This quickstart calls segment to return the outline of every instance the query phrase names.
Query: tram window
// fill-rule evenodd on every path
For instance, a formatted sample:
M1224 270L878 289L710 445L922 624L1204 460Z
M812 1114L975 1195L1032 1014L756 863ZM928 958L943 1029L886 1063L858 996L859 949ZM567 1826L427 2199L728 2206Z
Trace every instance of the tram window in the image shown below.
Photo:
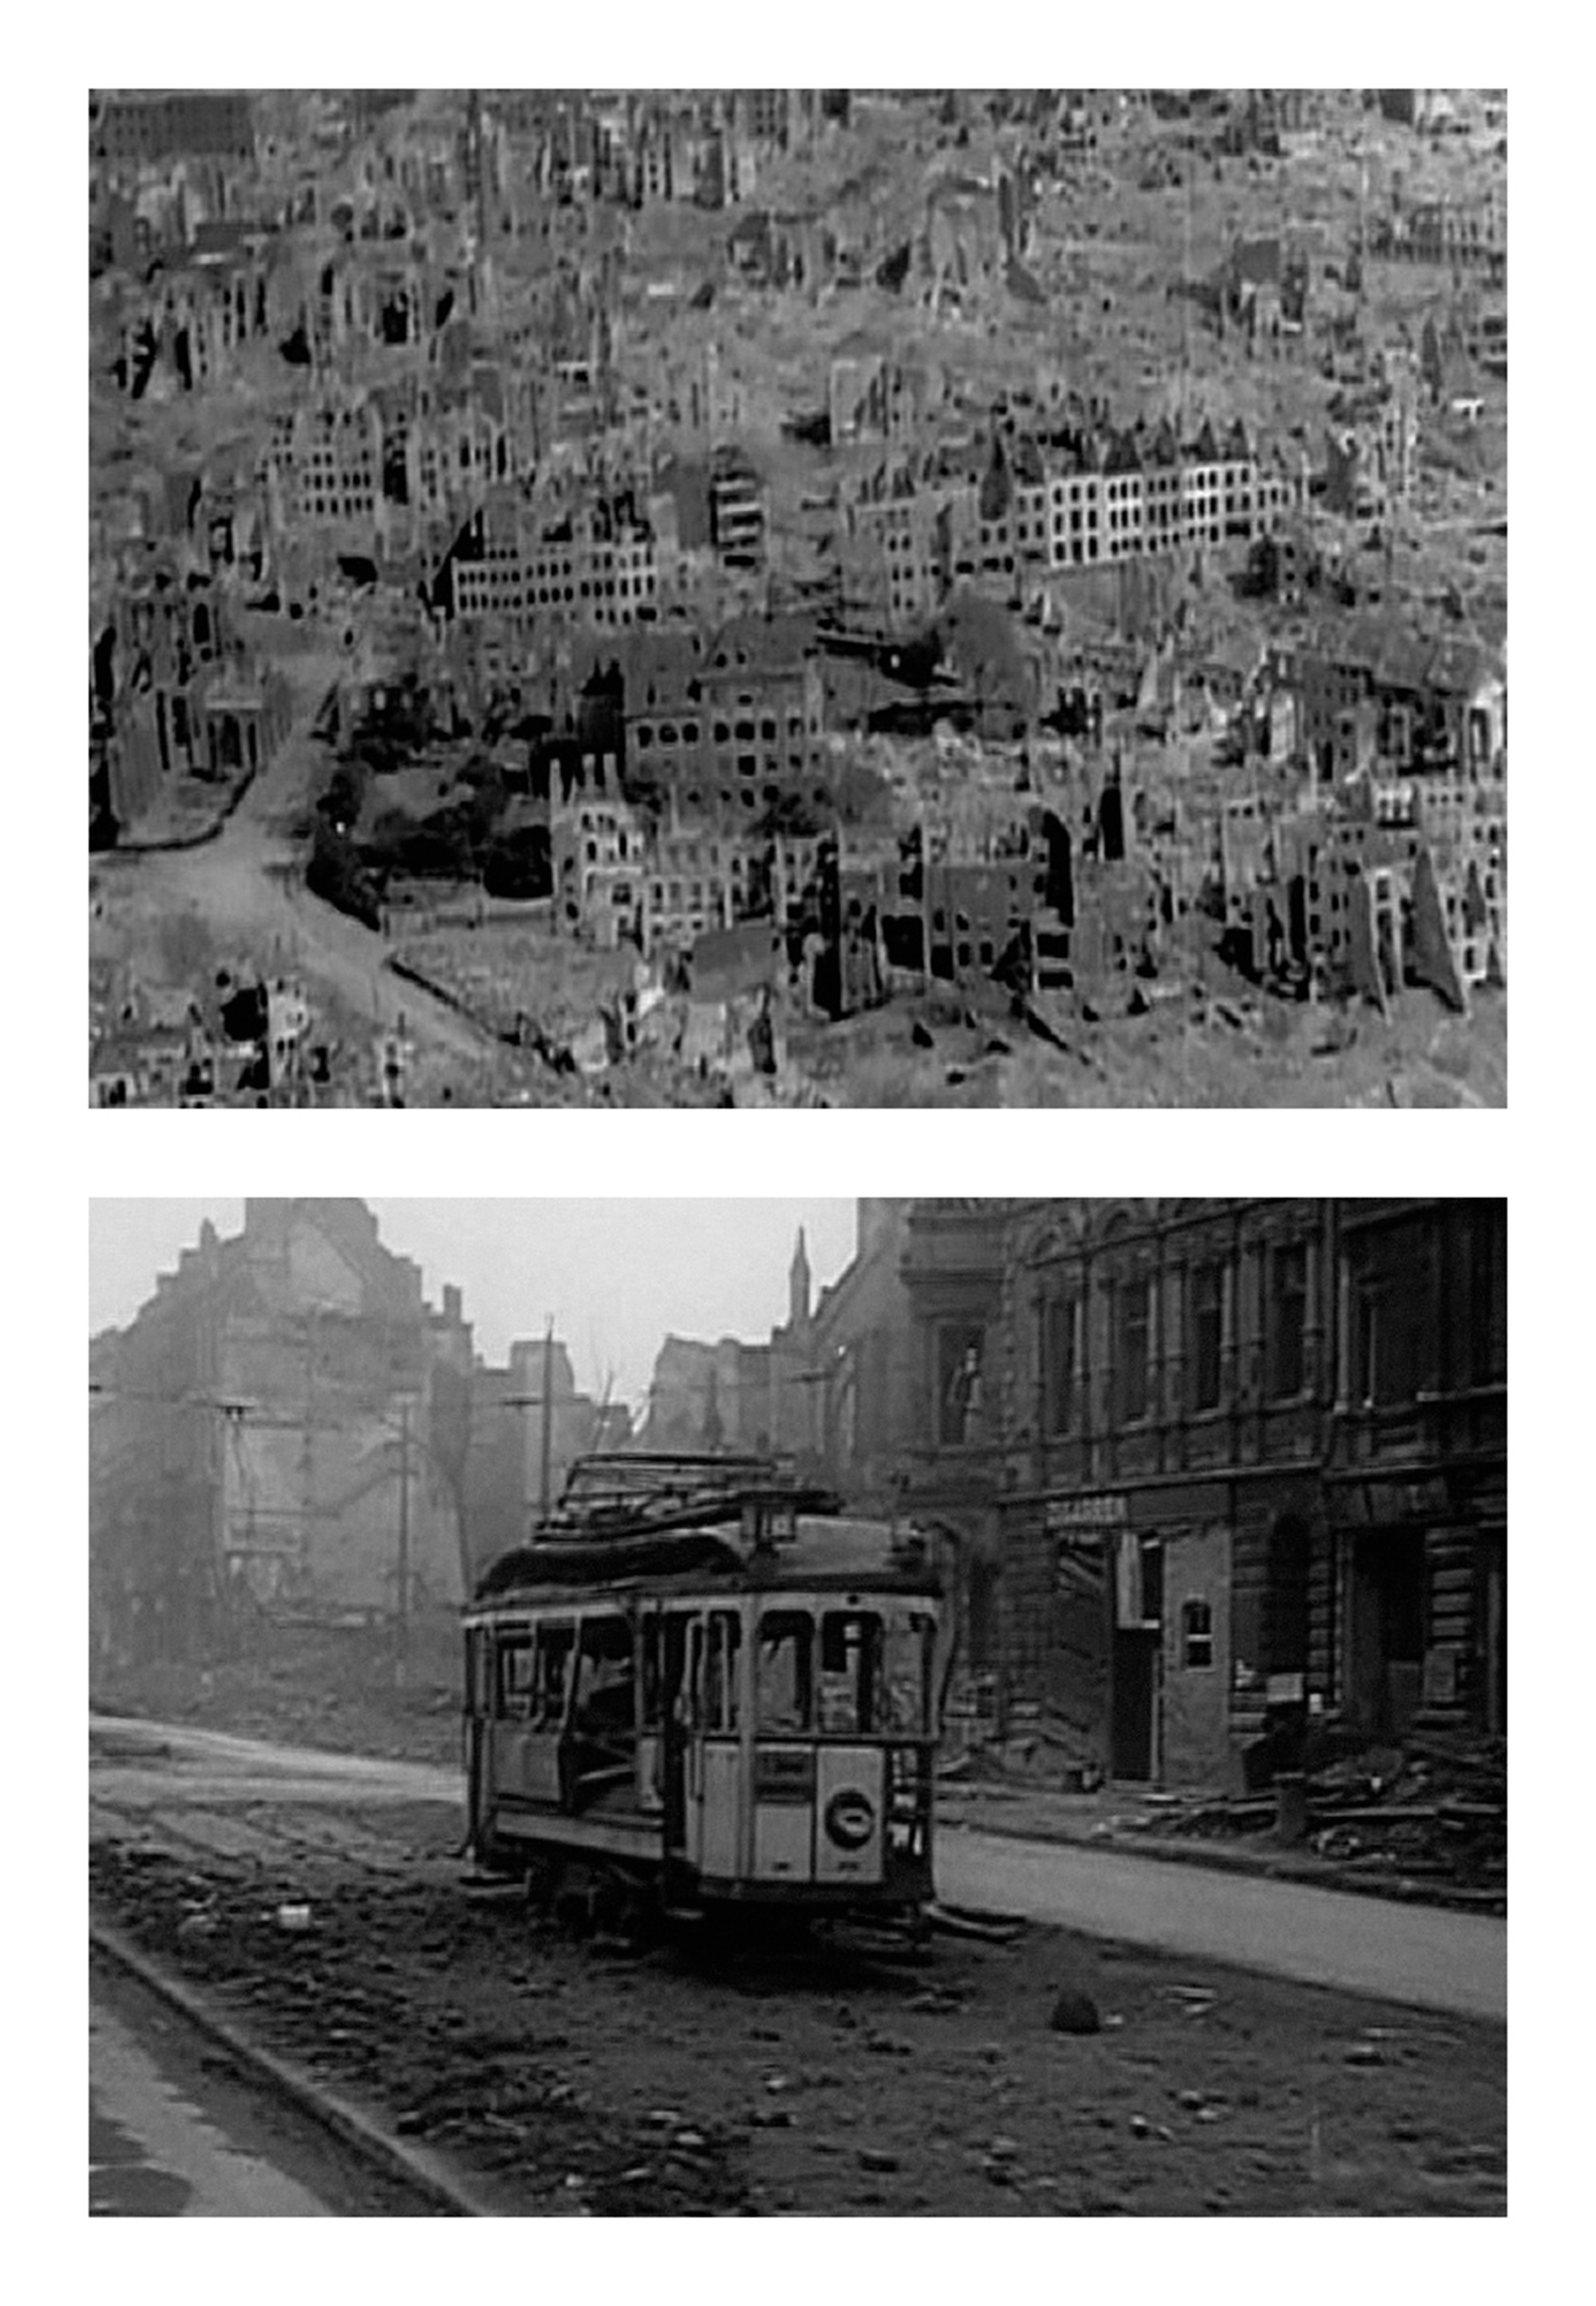
M631 1627L623 1617L586 1618L582 1627L578 1653L577 1678L572 1713L574 1726L584 1730L621 1728L630 1729L633 1720L633 1645Z
M735 1730L738 1725L738 1671L741 1628L740 1620L732 1611L714 1611L708 1619L699 1721L703 1730Z
M568 1675L576 1629L572 1624L541 1626L538 1634L538 1666L536 1704L533 1718L539 1727L552 1729L560 1725L564 1717Z
M821 1665L819 1689L819 1726L823 1733L869 1733L876 1728L881 1637L881 1619L873 1612L835 1611L826 1613L822 1619Z
M760 1620L756 1663L756 1719L761 1730L792 1732L808 1731L813 1721L813 1624L807 1611L767 1611Z
M500 1719L523 1721L530 1718L533 1706L534 1687L534 1651L530 1635L500 1639L498 1647L498 1714Z
M906 1618L890 1619L883 1633L882 1684L882 1727L888 1731L925 1735L929 1727L932 1656L932 1622L925 1614L916 1612Z

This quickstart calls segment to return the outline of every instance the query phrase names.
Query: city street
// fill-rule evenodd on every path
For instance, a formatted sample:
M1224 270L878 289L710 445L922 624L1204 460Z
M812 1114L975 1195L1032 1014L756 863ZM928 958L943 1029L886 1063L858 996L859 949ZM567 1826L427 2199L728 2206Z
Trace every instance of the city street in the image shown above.
M91 1883L94 1912L252 2039L357 2102L397 2137L426 2144L504 2213L848 2212L1499 2213L1506 2201L1506 2028L1465 2011L1489 2004L1490 1925L1470 1967L1452 1951L1460 1917L1102 1854L960 1833L945 1843L941 1887L952 1902L1037 1916L1011 1943L938 1937L918 1959L841 1936L796 1948L676 1937L647 1950L569 1940L508 1892L471 1895L461 1879L459 1788L453 1771L104 1718L91 1725ZM140 2071L115 2035L95 2063L103 2117L137 2140L140 2162L212 2199L216 2167L175 2144L124 2075ZM1437 1974L1455 1975L1456 2015L1375 1996L1419 1996L1423 1945ZM1063 1989L1088 1997L1101 2029L1075 2036L1048 2023ZM1359 1994L1263 1974L1266 1967L1365 1981Z
M1045 1844L961 1829L941 1833L937 1861L938 1892L954 1906L1024 1915L1028 1919L1178 1955L1232 1963L1300 1981L1465 2015L1506 2021L1507 1931L1504 1921L1227 1873L1080 1845ZM176 1806L236 1810L269 1800L294 1805L436 1803L463 1815L463 1784L453 1772L409 1763L286 1747L183 1726L121 1722L91 1726L95 1798L118 1811Z
M1080 1845L1042 1845L985 1832L943 1832L938 1848L937 1879L943 1896L962 1905L995 1908L1087 1933L1187 1956L1201 1956L1315 1984L1504 2022L1506 2015L1506 1925L1501 1920L1158 1860Z

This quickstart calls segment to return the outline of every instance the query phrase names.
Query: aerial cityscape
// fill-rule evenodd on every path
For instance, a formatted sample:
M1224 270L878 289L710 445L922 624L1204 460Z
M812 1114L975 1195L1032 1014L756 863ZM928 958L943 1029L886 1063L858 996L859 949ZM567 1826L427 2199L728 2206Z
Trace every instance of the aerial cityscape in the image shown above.
M1506 107L1502 90L502 91L101 91L90 97L90 1102L96 1106L1498 1106L1506 1103Z

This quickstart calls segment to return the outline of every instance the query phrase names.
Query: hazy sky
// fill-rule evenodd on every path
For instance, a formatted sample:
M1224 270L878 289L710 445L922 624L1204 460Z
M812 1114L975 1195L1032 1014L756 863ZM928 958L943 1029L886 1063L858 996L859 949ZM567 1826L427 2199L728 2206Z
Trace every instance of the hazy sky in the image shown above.
M842 1271L853 1251L856 1204L846 1200L445 1200L372 1199L384 1245L420 1262L427 1296L436 1305L446 1280L460 1285L479 1353L499 1362L514 1337L541 1337L547 1315L569 1349L579 1386L600 1390L613 1371L613 1397L640 1404L664 1334L759 1339L786 1315L789 1268L798 1227L804 1226L815 1290ZM209 1217L224 1237L243 1230L243 1200L90 1200L90 1333L129 1320Z

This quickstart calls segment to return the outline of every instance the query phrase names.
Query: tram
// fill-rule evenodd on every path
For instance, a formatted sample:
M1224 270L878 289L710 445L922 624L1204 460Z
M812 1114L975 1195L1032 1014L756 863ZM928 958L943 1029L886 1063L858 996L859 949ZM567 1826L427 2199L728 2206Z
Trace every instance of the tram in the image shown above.
M558 1509L485 1574L465 1614L465 1747L471 1854L486 1873L520 1873L551 1897L576 1883L683 1915L750 1906L912 1919L931 1898L937 1585L924 1538L889 1524L845 1517L771 1459L625 1455L578 1460Z

